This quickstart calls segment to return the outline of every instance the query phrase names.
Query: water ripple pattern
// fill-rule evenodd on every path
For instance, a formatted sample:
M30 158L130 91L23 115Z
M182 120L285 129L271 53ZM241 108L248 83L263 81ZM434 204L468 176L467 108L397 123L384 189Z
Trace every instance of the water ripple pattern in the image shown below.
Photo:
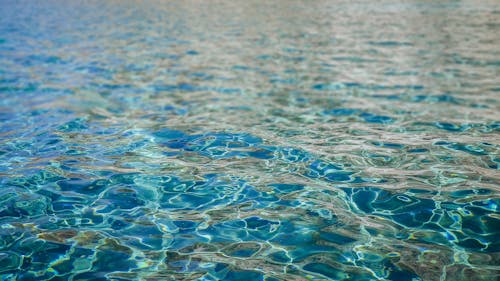
M498 280L500 276L500 5L498 1L259 1L25 1L0 0L0 280L115 280L360 280Z

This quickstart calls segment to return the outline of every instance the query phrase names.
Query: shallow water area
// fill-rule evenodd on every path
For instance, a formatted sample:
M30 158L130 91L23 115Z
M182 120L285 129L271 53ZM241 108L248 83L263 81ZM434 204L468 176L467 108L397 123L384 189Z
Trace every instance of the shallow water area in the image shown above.
M454 1L437 3L417 1L209 1L2 1L0 7L0 275L2 280L492 280L500 278L500 172L500 5L495 1Z

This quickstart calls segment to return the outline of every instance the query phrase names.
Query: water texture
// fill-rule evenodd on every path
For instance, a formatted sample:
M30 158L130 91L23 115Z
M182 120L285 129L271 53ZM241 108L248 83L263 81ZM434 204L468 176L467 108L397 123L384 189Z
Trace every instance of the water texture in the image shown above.
M500 278L500 14L498 1L205 1L0 1L0 280L493 280Z

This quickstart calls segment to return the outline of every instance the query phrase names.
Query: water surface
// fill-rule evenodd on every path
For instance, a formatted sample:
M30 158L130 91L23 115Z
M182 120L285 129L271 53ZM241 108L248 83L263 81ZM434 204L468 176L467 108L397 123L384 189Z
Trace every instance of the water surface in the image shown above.
M495 1L455 1L435 3L428 1L196 1L0 1L0 275L3 280L495 280L499 278L500 250L500 152L500 5Z

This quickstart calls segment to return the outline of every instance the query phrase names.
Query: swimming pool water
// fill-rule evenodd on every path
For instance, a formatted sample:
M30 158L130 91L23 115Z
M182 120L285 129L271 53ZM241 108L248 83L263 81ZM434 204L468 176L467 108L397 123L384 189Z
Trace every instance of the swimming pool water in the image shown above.
M500 5L495 1L452 1L439 3L416 1L297 1L0 1L0 280L498 280L500 273L500 82Z

